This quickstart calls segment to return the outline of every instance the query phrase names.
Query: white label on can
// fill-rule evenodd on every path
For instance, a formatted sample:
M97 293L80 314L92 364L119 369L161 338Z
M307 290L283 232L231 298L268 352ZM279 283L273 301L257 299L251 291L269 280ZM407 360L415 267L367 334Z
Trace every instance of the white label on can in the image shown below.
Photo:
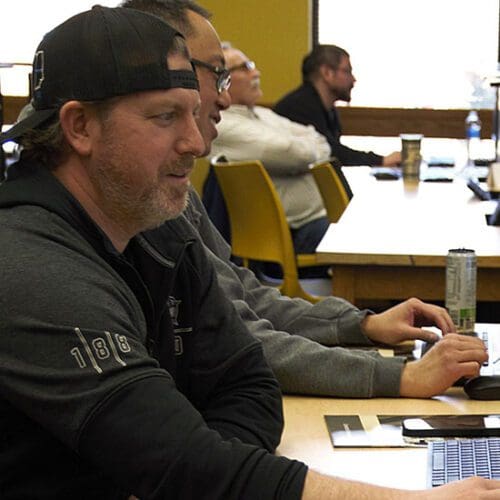
M448 255L446 273L446 307L458 331L463 333L474 331L476 312L476 264L475 255L470 253L459 253Z

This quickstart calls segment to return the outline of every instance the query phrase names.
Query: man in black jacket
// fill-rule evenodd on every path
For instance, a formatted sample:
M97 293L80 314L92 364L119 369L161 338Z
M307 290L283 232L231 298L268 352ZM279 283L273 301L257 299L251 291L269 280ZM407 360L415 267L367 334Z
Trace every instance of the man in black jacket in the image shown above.
M0 496L2 500L41 499L56 500L150 498L219 499L300 498L307 466L272 454L280 439L283 424L280 389L263 356L261 344L251 336L229 301L224 297L202 244L187 224L173 219L185 208L193 159L203 153L205 145L195 122L200 106L198 83L182 36L159 18L131 9L95 7L66 21L46 35L36 51L33 68L33 110L0 138L22 143L22 159L9 169L8 180L0 186L1 291L0 346ZM166 228L163 232L147 231L161 224Z
M353 74L349 55L345 50L334 45L318 45L303 60L302 68L303 84L277 102L273 109L279 114L288 118L293 121L307 125L313 125L317 131L326 137L331 147L331 155L335 157L344 165L373 165L394 166L401 162L401 152L394 152L386 156L382 156L372 152L357 151L342 144L340 140L342 132L339 116L335 106L336 101L350 101L352 89L356 80Z

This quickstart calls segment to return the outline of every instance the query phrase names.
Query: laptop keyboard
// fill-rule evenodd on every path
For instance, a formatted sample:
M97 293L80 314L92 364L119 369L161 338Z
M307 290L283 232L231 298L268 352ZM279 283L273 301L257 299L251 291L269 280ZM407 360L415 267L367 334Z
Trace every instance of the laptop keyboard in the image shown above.
M428 449L428 483L430 487L435 487L449 482L476 476L493 479L500 479L500 438L474 439L455 439L429 442Z

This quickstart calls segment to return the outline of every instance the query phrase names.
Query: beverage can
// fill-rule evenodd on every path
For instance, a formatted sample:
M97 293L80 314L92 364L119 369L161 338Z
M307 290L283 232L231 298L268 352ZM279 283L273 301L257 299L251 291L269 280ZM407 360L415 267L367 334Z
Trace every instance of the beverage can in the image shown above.
M475 322L476 318L476 292L477 270L477 260L474 250L460 248L449 250L446 261L446 296L445 305L457 329L457 333L474 333Z

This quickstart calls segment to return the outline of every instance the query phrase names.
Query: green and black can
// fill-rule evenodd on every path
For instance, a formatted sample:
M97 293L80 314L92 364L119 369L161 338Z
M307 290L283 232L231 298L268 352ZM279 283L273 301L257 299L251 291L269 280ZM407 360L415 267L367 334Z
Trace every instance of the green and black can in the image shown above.
M477 270L477 260L474 250L460 248L449 250L446 261L446 298L445 305L457 329L457 333L474 334L476 315L476 292Z

